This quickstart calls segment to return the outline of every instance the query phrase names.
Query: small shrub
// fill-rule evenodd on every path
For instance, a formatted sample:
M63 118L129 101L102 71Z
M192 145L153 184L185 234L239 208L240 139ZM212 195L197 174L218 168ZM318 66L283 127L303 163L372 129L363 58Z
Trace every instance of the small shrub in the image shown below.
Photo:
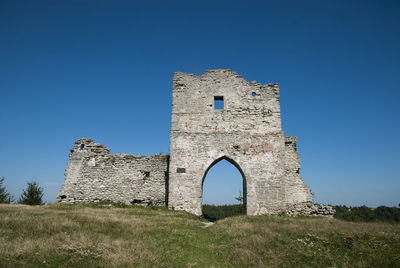
M285 211L283 211L279 213L278 214L279 217L284 217L288 216L288 213Z
M42 199L43 197L43 188L39 186L39 185L36 181L32 181L27 183L28 185L27 189L23 191L18 201L19 204L34 205L42 205L44 204Z

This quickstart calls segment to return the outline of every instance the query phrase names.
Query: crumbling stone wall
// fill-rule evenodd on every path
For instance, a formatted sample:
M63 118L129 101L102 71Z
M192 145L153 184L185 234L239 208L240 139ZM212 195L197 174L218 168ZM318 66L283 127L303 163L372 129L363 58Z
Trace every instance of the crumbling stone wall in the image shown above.
M166 190L168 170L168 156L163 155L149 156L143 156L124 154L110 155L110 150L105 146L95 142L87 138L76 140L69 156L69 161L65 173L65 181L57 196L57 202L81 202L105 200L129 204L148 205L166 205Z
M308 201L312 201L313 197L307 185L305 185L298 172L299 168L299 158L295 149L295 138L285 138L281 128L280 104L279 99L279 88L277 84L264 85L254 82L248 82L236 73L228 70L210 70L200 76L183 73L175 73L173 80L173 99L170 143L169 207L178 210L184 210L200 216L202 212L202 186L206 173L211 166L222 159L226 159L235 165L242 173L244 186L244 202L246 213L250 215L277 213L286 209L288 204ZM214 105L223 100L223 109L217 109Z
M333 215L334 211L331 207L315 204L311 191L300 176L300 160L297 150L297 137L285 137L281 127L279 88L278 84L263 85L255 82L248 82L241 76L229 70L210 70L200 76L183 73L174 73L173 83L172 116L170 135L170 157L161 155L151 156L128 155L124 154L111 155L108 148L87 138L77 140L71 150L65 174L65 181L57 197L57 202L80 202L104 200L143 205L167 205L171 209L184 210L197 215L202 215L203 183L209 169L223 158L236 166L243 176L243 195L245 212L249 215L272 214L286 211L291 215L301 214L314 215Z
M311 202L313 201L313 195L308 186L304 182L300 174L300 159L299 155L297 151L297 137L285 136L285 176L286 186L285 190L286 194L286 204L289 205L298 203Z

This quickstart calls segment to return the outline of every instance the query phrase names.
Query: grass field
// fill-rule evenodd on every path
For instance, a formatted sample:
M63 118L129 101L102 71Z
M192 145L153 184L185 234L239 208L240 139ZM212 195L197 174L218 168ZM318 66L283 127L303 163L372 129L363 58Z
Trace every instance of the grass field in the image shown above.
M237 216L218 221L210 227L204 228L204 219L182 212L170 211L165 208L144 208L140 207L118 208L101 208L101 205L89 204L85 205L50 205L44 206L0 205L0 267L197 267L400 267L400 225L383 223L354 223L331 219L315 217L261 216Z

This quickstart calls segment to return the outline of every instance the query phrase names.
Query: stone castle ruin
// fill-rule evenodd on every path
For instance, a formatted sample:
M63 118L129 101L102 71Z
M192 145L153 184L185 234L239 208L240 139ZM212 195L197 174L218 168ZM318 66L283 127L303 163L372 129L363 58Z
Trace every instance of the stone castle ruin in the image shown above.
M300 160L297 150L297 138L285 136L281 128L281 116L278 84L261 85L255 82L248 82L241 76L229 70L209 70L201 76L183 73L175 73L173 78L172 117L170 135L170 155L143 156L124 154L110 155L110 149L87 138L77 140L71 150L65 174L65 181L57 197L57 202L82 202L106 200L130 204L167 206L171 209L182 210L198 215L202 215L202 201L203 183L209 169L218 162L224 159L233 164L243 176L243 193L245 214L251 215L272 214L286 211L290 214L331 215L335 212L331 207L314 203L311 191L300 176Z

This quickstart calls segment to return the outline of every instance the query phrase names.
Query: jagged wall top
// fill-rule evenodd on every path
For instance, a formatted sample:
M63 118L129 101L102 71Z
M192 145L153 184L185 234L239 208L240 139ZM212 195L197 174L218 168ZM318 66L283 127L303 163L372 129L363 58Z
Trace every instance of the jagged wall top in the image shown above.
M271 84L263 85L259 83L246 81L243 77L232 71L224 69L219 69L215 70L209 70L200 76L178 72L174 73L173 84L173 98L171 131L178 131L200 133L233 132L232 131L256 134L276 133L281 131L281 125L279 95L279 88L278 84ZM223 101L223 109L216 109L215 102L218 99Z
M73 147L70 150L71 154L78 153L94 154L101 155L109 155L110 153L110 149L106 147L106 146L93 141L91 138L81 138L77 140L76 140Z

